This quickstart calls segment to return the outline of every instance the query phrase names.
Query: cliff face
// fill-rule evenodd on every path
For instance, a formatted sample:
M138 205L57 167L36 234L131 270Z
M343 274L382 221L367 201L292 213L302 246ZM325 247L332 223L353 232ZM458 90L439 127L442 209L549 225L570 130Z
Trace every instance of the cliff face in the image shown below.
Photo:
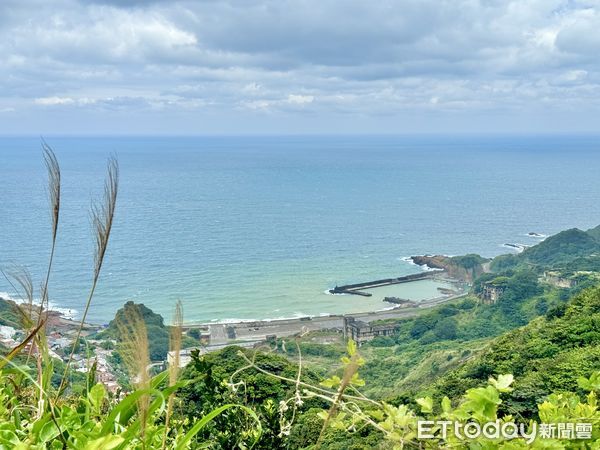
M432 268L438 269L442 269L446 270L449 262L449 257L441 255L437 255L433 256L424 255L422 256L411 256L411 260L416 264L420 266L426 266Z
M456 257L450 257L442 255L435 255L433 256L426 255L422 256L412 256L411 258L414 263L420 266L426 266L432 268L445 270L450 277L470 282L485 272L488 265L488 260L477 255L468 255Z

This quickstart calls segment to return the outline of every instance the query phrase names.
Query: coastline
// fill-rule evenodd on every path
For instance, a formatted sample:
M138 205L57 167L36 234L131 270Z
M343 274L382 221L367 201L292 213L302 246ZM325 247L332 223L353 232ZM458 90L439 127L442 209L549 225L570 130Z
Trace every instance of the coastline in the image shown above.
M441 278L457 287L456 291L451 294L446 294L414 303L393 305L377 310L344 314L334 314L263 320L245 320L220 322L189 323L183 325L184 330L199 329L206 330L210 335L210 344L206 345L206 350L222 348L223 345L259 343L274 337L287 337L306 332L329 330L342 331L344 326L344 318L353 318L367 323L382 320L406 318L413 317L422 311L468 295L468 290L464 288L464 282L460 279L448 277L444 270L437 270L435 274L435 278Z
M422 302L416 307L406 307L398 306L391 309L342 315L336 315L283 319L267 321L237 322L215 324L211 323L184 326L185 330L196 328L207 329L210 333L210 343L207 347L251 341L256 342L266 341L270 336L287 337L300 333L311 331L334 330L342 331L344 317L350 317L361 320L367 323L380 320L415 317L420 311L469 295L465 292L462 293L450 296L443 296ZM232 330L235 334L232 337Z
M443 268L417 262L412 262L422 268L421 274L427 274L427 279L443 282L453 285L455 289L445 292L439 288L441 295L416 301L397 299L401 302L396 304L383 301L380 309L348 313L322 313L318 315L306 315L288 318L223 320L204 322L191 322L183 324L183 330L200 329L207 330L210 334L210 346L219 346L242 342L254 342L265 341L270 336L284 337L307 331L328 330L342 330L344 319L349 317L368 322L380 320L404 318L412 317L421 311L467 295L465 287L465 281L459 277L452 276ZM79 321L68 315L63 314L64 308L50 306L48 324L54 329L72 330L79 326ZM84 329L91 332L104 328L106 324L86 323ZM19 303L9 296L3 295L1 299L10 302ZM422 257L411 257L412 261ZM414 283L422 279L407 282ZM381 289L377 285L373 290ZM351 295L349 294L335 294L330 295Z

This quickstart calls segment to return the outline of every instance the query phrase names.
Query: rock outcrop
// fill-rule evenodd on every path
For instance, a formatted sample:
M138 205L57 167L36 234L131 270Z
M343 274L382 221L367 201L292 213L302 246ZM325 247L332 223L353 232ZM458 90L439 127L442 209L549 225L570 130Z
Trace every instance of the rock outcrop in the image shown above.
M450 277L469 282L473 282L474 279L479 276L487 270L489 260L478 255L472 254L453 257L442 255L432 255L412 256L411 258L414 263L420 266L426 266L432 269L440 269L446 271Z

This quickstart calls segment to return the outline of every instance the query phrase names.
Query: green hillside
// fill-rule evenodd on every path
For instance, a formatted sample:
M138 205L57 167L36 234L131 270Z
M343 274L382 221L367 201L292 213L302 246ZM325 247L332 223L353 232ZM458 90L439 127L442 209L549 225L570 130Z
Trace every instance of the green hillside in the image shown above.
M587 233L599 242L600 242L600 225L597 226L597 227L587 230Z
M21 317L18 311L18 309L15 303L4 299L0 298L0 325L3 325L15 327L19 327L21 323Z
M468 388L485 384L490 376L500 373L513 373L517 380L514 390L505 402L506 411L528 417L534 416L537 409L536 404L544 400L549 392L556 392L577 390L577 379L582 376L589 376L592 371L600 368L600 286L579 293L568 304L550 309L545 316L536 319L527 325L507 333L494 340L485 351L475 356L459 368L451 371L435 383L433 391L438 397L447 396L457 398Z
M549 237L540 243L523 251L519 256L520 259L530 263L551 267L567 263L577 258L588 256L600 251L600 243L590 234L578 229L573 228Z

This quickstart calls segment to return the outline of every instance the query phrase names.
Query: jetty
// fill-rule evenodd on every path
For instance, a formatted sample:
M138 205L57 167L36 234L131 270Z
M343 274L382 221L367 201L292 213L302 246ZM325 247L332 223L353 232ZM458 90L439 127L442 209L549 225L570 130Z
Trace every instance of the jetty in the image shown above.
M434 272L424 272L420 273L393 278L383 279L360 283L340 286L336 286L328 292L332 294L343 294L358 295L368 297L372 296L372 293L368 292L364 292L365 289L369 289L384 286L405 283L429 278L433 277Z

